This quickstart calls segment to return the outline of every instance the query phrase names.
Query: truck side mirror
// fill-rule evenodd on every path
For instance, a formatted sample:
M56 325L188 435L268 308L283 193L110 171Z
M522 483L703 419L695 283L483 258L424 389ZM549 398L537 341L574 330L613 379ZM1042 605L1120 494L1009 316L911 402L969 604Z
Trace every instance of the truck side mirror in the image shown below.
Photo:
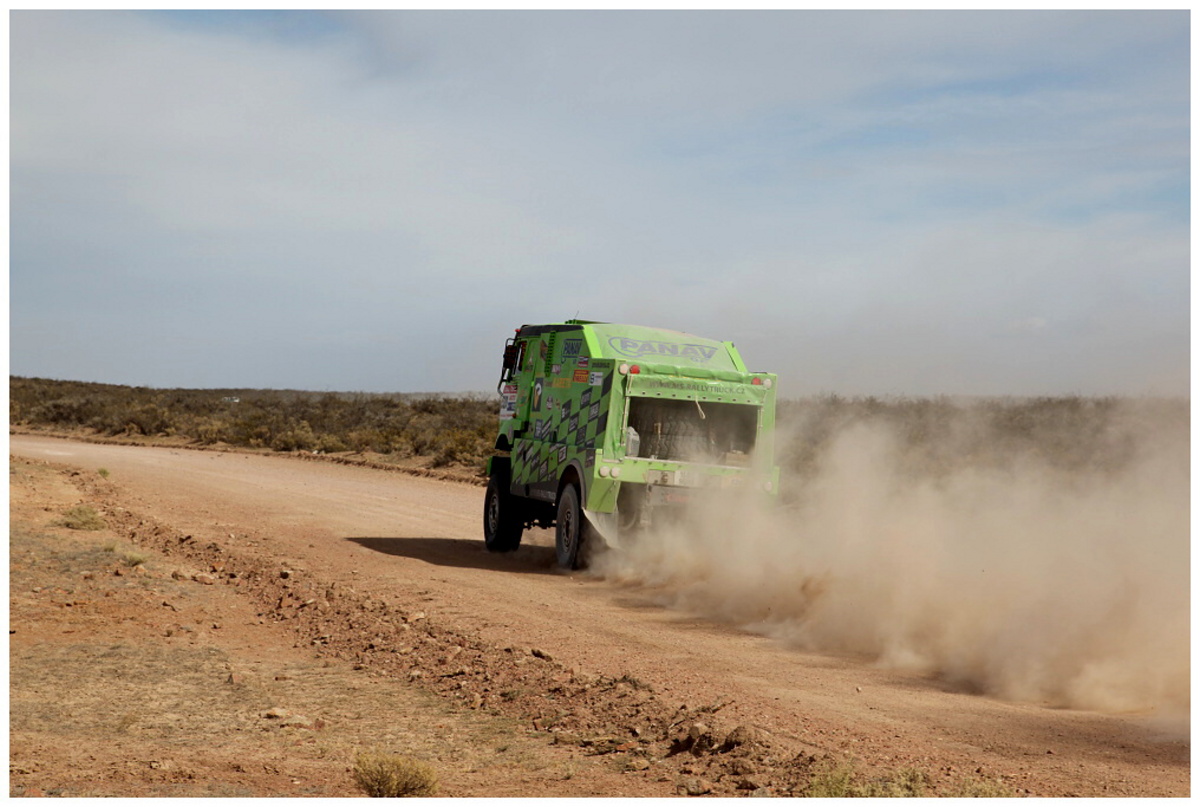
M511 372L516 364L518 350L517 345L511 341L505 345L503 363L503 369L507 372Z

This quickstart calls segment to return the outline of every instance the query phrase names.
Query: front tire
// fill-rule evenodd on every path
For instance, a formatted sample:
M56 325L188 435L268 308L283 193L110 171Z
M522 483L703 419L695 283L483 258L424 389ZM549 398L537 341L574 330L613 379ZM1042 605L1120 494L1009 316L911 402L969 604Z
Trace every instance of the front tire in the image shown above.
M564 489L559 500L556 522L556 552L557 562L560 568L571 570L580 569L583 565L583 548L589 534L590 530L582 509L578 488L573 484L568 484Z
M494 469L490 478L485 497L484 514L484 536L486 549L491 552L512 552L519 548L523 530L523 520L520 500L509 492L510 474L507 467L501 466Z

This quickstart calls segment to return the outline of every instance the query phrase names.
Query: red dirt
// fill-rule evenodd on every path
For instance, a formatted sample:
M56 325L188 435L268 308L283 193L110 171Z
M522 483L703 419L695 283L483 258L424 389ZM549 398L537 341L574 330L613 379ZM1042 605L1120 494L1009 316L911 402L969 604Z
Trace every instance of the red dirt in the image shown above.
M11 793L22 795L353 795L349 769L356 749L398 750L434 762L445 796L664 796L682 793L802 795L814 762L852 760L868 778L911 767L927 774L931 794L958 792L970 783L991 782L1017 796L1181 796L1190 794L1189 742L1142 719L1005 702L955 689L938 679L872 668L864 659L797 652L767 639L661 608L652 592L555 569L551 534L536 531L509 557L487 554L481 538L482 488L375 469L243 454L104 445L14 434L10 439L13 536L11 582ZM109 523L109 533L81 533L51 526L64 510L80 501L94 506ZM100 545L114 541L147 557L144 573L130 571ZM61 685L65 675L102 674L103 695Z

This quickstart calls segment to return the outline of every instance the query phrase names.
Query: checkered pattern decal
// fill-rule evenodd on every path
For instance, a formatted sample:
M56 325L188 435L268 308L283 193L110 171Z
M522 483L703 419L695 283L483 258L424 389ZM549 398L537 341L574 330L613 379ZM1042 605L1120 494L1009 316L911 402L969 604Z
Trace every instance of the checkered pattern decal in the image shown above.
M570 461L578 459L585 468L595 465L595 448L602 443L608 423L610 398L613 381L613 362L609 360L591 360L590 365L585 365L588 378L586 382L574 381L575 368L568 365L562 369L572 381L570 389L554 388L553 405L546 405L527 436L515 441L512 466L514 485L557 484L559 477Z

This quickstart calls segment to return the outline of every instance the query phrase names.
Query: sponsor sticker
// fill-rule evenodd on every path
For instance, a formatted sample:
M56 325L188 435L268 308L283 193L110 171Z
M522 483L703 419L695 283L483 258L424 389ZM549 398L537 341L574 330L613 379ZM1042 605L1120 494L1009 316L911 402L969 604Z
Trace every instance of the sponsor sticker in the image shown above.
M574 371L573 380L577 383L589 383L589 371L585 369L577 369Z
M502 389L502 398L499 416L500 421L514 418L516 412L517 404L518 388L516 384L505 384Z
M603 383L604 376L603 372L594 371L591 372L588 380L591 386L601 386Z

